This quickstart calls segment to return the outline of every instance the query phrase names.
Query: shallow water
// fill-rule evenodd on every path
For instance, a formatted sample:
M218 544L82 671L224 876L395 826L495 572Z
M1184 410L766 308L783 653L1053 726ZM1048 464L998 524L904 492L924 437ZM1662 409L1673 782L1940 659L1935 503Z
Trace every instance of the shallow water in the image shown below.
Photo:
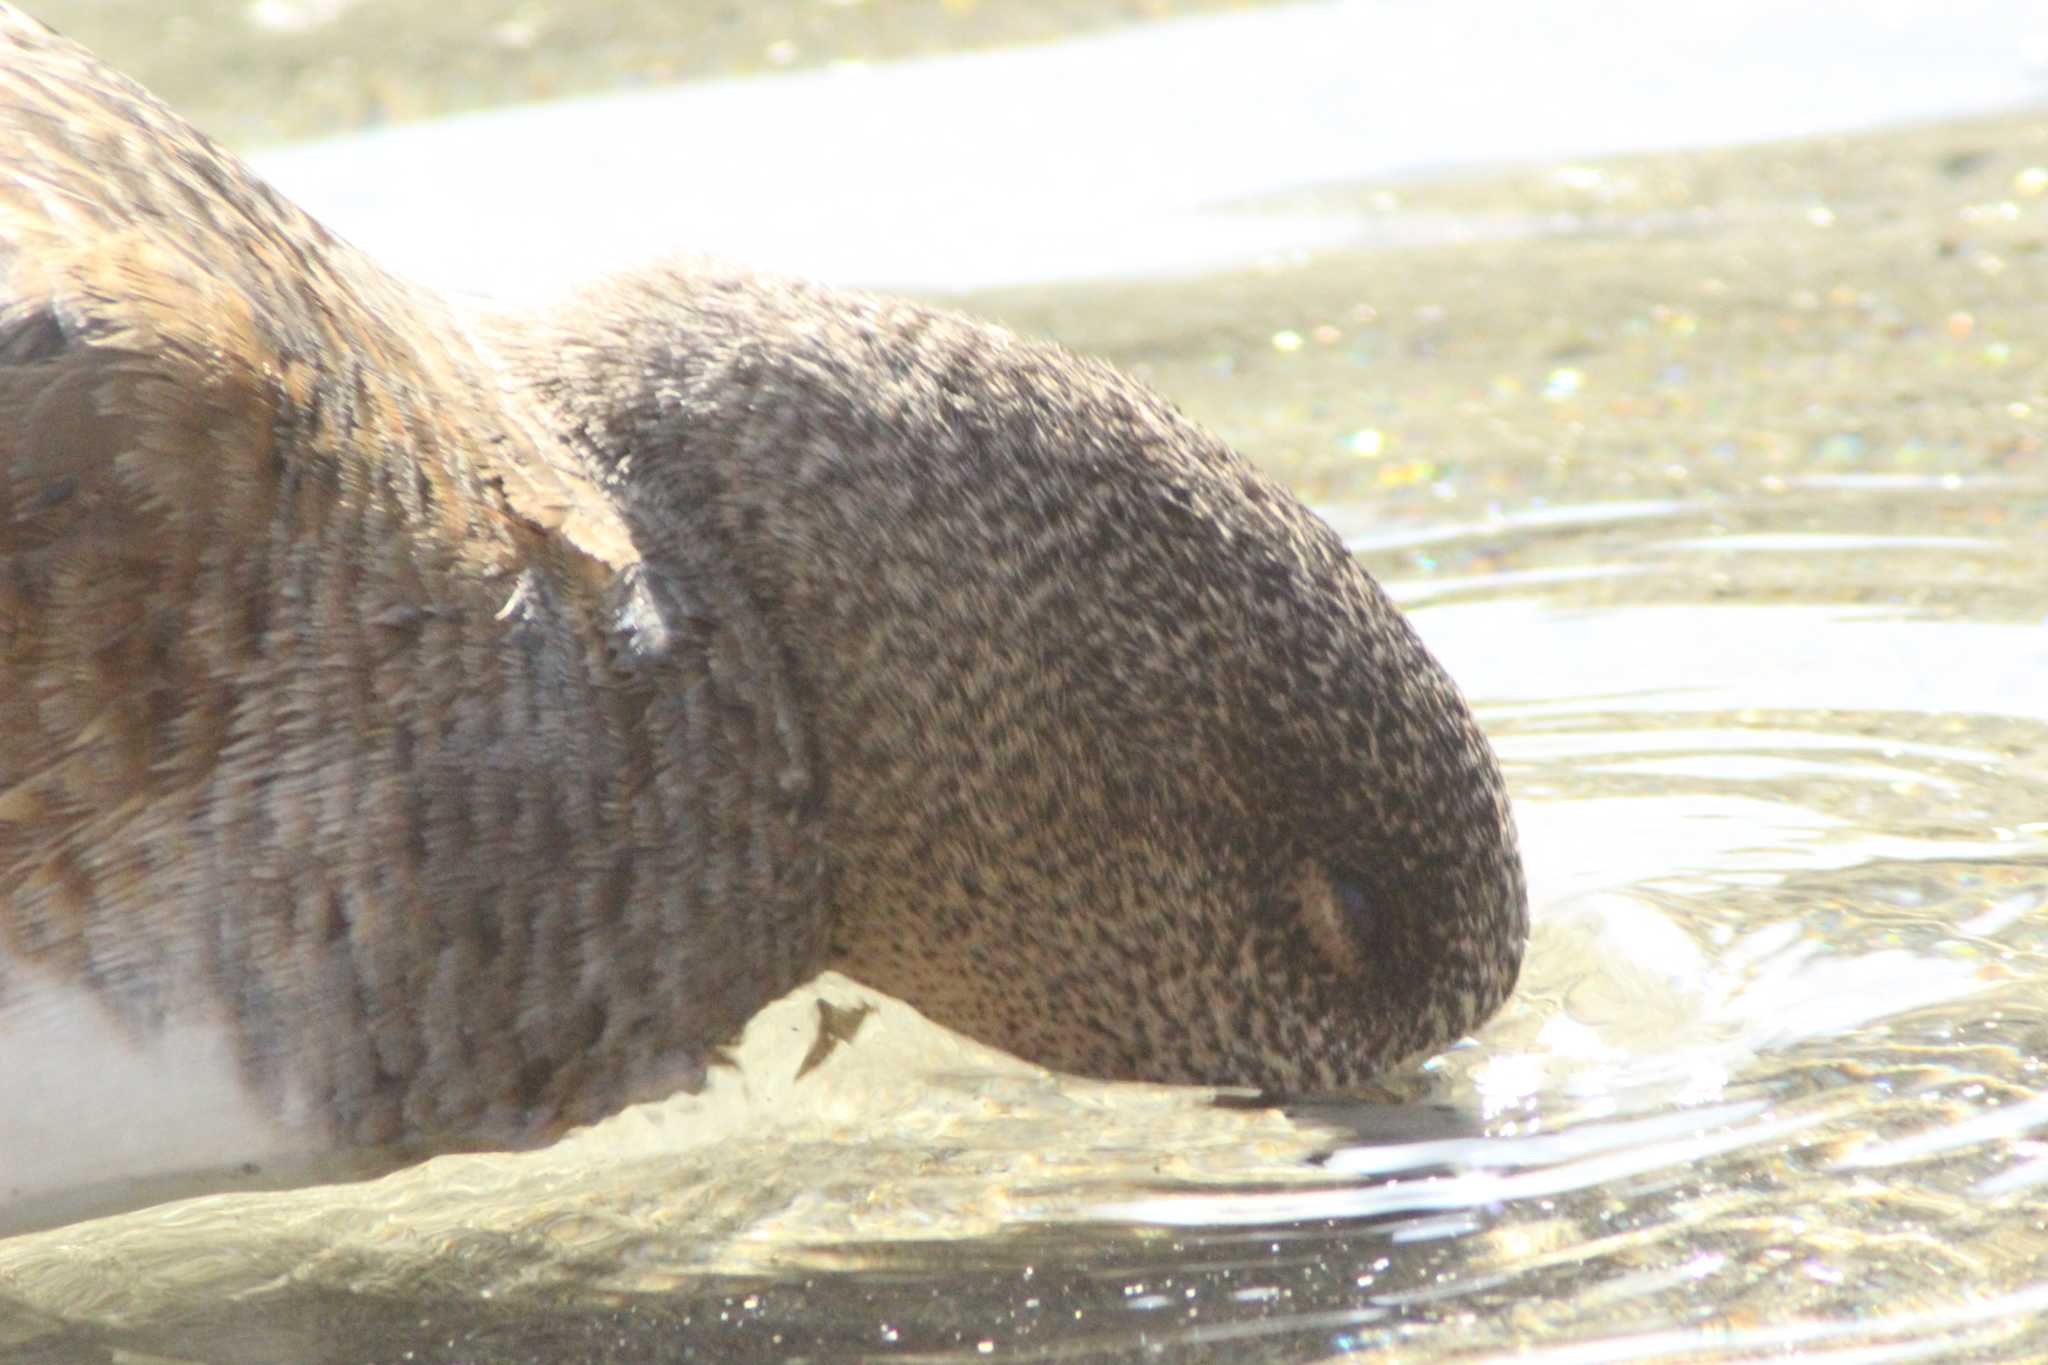
M2013 1359L2048 1353L2048 749L2048 380L2048 118L2013 117L1776 147L1638 157L1423 184L1362 184L1295 208L1425 217L1470 241L1317 252L1196 279L979 294L969 306L1108 355L1143 374L1314 499L1400 599L1473 698L1514 786L1537 924L1523 987L1497 1021L1369 1106L1221 1107L1205 1092L1059 1079L948 1036L886 1001L823 1067L795 1080L815 1015L807 997L768 1011L704 1095L632 1112L542 1154L444 1159L371 1185L214 1198L0 1243L0 1359L30 1361L1056 1360L1109 1358L1627 1361Z

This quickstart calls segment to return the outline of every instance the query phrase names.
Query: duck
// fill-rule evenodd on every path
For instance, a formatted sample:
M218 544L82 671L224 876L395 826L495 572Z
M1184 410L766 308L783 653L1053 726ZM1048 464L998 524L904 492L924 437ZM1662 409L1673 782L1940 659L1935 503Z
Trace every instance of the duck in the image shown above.
M902 1000L939 1024L1049 1068L1088 1076L1293 1093L1350 1090L1468 1033L1511 994L1527 936L1528 897L1497 757L1449 676L1335 533L1280 483L1106 364L941 309L678 255L524 314L442 297L382 270L125 77L15 9L0 6L0 1095L0 1221L96 1181L536 1145L637 1102L695 1088L755 1010L829 968Z

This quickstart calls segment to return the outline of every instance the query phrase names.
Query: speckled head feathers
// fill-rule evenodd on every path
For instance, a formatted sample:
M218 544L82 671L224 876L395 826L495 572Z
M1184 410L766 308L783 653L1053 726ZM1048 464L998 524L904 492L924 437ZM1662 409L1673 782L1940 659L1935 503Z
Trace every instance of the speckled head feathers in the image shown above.
M532 359L515 363L596 467L632 466L615 480L627 518L657 566L664 537L716 543L779 643L816 738L831 881L831 962L958 1028L1056 1067L1109 1076L1302 1088L1355 1085L1399 1058L1449 1042L1495 1009L1513 986L1526 929L1523 885L1504 788L1491 752L1450 682L1332 531L1285 492L1155 397L1100 364L941 312L688 263L599 289L541 327Z
M1466 706L1393 607L1321 521L1165 404L1102 365L934 310L686 261L610 282L537 319L466 313L393 279L264 188L237 162L80 50L0 8L0 1061L25 1038L31 989L78 988L141 1039L183 1020L225 1027L248 1088L286 1126L335 1145L517 1141L683 1083L759 1004L827 964L898 994L942 1022L1051 1066L1107 1076L1300 1088L1350 1085L1473 1026L1512 988L1526 930L1522 877L1500 773Z

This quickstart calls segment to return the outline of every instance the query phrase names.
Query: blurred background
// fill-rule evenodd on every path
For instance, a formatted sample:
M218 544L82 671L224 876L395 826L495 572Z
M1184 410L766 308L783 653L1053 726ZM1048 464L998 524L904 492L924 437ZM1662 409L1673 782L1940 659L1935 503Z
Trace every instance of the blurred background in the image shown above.
M239 147L267 145L496 106L683 82L976 50L1104 31L1162 18L1255 8L1248 0L730 0L726 2L459 0L425 7L397 0L70 0L30 6L41 19L99 52L214 134Z

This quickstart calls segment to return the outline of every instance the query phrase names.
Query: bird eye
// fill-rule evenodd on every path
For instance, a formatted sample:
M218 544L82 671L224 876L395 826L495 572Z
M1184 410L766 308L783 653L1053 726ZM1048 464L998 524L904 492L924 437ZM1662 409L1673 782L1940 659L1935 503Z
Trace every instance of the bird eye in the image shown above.
M1331 874L1330 881L1334 897L1345 927L1354 940L1365 936L1369 909L1365 889L1359 881L1341 874Z
M1313 863L1306 868L1301 880L1301 910L1307 934L1322 957L1343 973L1356 973L1362 966L1360 946L1370 940L1371 904L1363 880Z

